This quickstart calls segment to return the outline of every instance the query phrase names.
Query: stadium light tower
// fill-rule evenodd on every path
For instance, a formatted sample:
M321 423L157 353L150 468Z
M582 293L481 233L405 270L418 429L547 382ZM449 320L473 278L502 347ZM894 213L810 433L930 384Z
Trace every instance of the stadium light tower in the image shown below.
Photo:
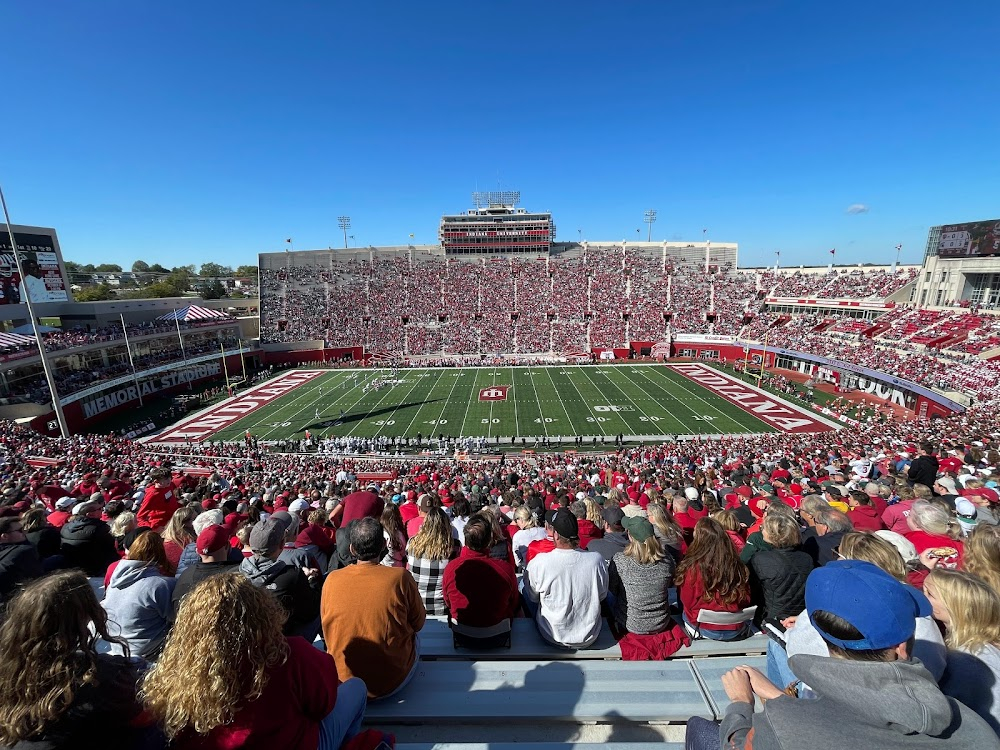
M343 230L344 236L344 246L346 250L348 247L348 237L347 232L351 227L351 218L348 216L338 216L338 223L339 227Z
M656 222L657 216L657 211L654 209L650 209L645 211L643 220L648 226L647 242L651 242L651 232L652 224Z

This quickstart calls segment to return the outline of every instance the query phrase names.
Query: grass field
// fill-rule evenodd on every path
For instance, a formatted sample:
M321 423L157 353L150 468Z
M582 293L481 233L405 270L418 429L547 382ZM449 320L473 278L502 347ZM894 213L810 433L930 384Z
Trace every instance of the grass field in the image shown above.
M661 365L595 367L511 367L407 369L398 372L395 383L366 391L363 387L375 377L390 377L387 370L339 370L323 374L215 434L212 439L240 440L247 430L263 441L301 437L306 429L318 436L337 435L414 437L418 435L484 436L490 438L579 436L642 436L773 432L773 427ZM506 400L480 400L481 390L500 390L506 385Z

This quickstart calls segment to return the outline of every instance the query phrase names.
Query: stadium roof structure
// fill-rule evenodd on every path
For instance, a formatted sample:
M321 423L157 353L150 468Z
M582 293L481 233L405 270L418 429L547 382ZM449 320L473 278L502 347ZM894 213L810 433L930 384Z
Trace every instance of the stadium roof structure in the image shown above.
M157 320L169 321L178 320L185 322L195 320L229 318L230 316L223 312L195 305L188 306L157 317Z

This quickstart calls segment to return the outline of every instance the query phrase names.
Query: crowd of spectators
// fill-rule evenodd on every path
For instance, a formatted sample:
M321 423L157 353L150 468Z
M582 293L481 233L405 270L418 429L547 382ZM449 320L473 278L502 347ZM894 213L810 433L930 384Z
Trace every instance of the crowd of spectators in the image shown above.
M159 447L108 434L51 439L9 422L0 423L0 604L0 744L64 741L83 732L121 747L235 747L265 737L295 747L372 747L386 738L358 732L366 702L395 694L414 676L419 656L417 634L428 615L451 617L461 637L482 646L504 645L512 618L532 618L542 638L564 648L590 647L606 619L626 659L665 659L694 638L741 639L760 629L778 633L768 644L767 674L736 669L722 681L732 701L721 731L742 748L751 729L760 737L788 731L775 712L811 711L808 694L845 701L830 679L875 691L891 689L879 670L887 655L853 659L836 648L895 649L896 672L915 690L926 714L951 717L903 727L908 733L955 738L958 747L996 747L1000 720L1000 494L1000 438L992 407L983 406L929 423L867 420L836 433L764 435L627 447L601 453L549 453L454 460L420 455L359 457L334 453L274 454L255 442ZM883 746L887 723L858 717L844 732ZM34 670L26 660L43 644L47 659L65 659L65 670ZM692 721L688 732L714 737L719 748L719 728ZM851 601L894 625L876 630ZM824 600L816 587L856 593ZM392 477L369 483L358 476L374 470ZM769 702L767 712L753 715L754 695Z

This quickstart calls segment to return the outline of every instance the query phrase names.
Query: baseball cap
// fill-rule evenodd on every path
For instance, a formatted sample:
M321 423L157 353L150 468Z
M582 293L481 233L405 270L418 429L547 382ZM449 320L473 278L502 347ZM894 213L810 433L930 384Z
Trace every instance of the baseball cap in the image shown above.
M209 555L229 545L229 532L224 526L218 525L209 525L198 536L196 542L196 548L198 553L202 555Z
M58 499L55 504L56 509L61 510L65 510L70 508L76 504L76 499L71 496L66 496Z
M291 503L289 507L289 511L293 513L297 513L310 508L310 505L308 501L304 499L297 499Z
M908 563L918 560L918 554L916 548L912 542L899 533L888 530L879 530L874 532L874 535L893 545L904 561Z
M253 553L264 554L282 545L287 525L282 519L278 519L272 516L257 523L251 531L249 538L249 544Z
M579 538L579 531L578 522L575 516L569 510L561 509L555 512L551 521L552 528L561 536L570 540L575 540Z
M602 510L602 517L606 524L613 526L623 524L624 513L622 509L618 507L610 507Z
M902 584L885 571L871 563L858 560L838 560L814 570L807 579L805 595L809 619L827 642L851 650L877 650L890 648L907 641L915 632L916 618L931 615L931 605L925 596L915 588ZM818 627L812 615L819 609L844 619L862 634L860 640L846 640L833 637Z
M644 542L654 534L653 526L647 519L641 516L636 516L625 518L622 523L632 539L638 542Z
M418 499L417 504L418 510L428 511L435 507L434 502L434 498L429 494L424 493Z

